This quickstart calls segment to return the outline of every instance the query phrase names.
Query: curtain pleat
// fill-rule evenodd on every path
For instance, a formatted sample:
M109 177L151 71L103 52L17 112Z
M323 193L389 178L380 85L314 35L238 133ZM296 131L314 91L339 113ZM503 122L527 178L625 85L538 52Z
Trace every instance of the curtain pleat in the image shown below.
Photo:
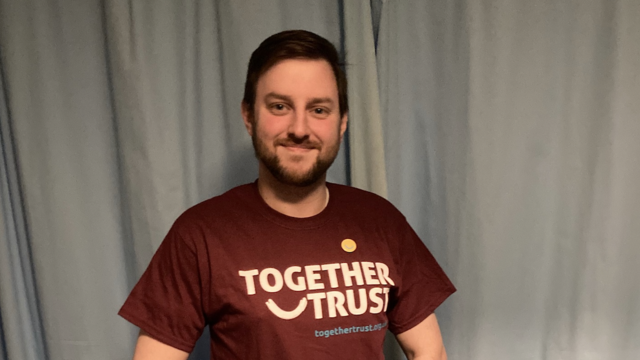
M2 47L0 50L0 216L0 359L23 359L28 360L47 359L47 352L44 340L43 328L32 260L29 234L25 218L19 172L7 95L2 64Z

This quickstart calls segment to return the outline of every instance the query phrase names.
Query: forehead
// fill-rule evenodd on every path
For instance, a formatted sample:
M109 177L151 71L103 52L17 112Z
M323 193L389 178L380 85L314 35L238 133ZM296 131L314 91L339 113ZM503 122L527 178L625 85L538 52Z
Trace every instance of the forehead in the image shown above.
M336 78L330 65L326 60L296 59L288 59L279 62L266 71L259 79L257 85L257 96L261 97L271 92L275 92L291 96L297 95L315 97L321 96L326 97L337 97L338 92Z

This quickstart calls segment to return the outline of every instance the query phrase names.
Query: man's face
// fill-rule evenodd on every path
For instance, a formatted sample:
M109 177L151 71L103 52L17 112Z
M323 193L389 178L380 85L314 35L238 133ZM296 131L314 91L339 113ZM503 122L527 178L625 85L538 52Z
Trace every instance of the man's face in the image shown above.
M253 120L243 105L243 116L247 129L252 137L254 148L261 167L265 167L277 180L285 184L299 186L308 186L322 178L337 155L341 139L346 128L347 116L340 117L337 83L331 67L325 60L291 59L277 63L260 77L257 84Z

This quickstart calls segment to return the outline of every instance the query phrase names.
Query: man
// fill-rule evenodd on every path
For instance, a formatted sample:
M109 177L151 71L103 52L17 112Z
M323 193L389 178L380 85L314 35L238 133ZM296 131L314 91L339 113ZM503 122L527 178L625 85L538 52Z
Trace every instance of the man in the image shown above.
M259 161L259 176L255 183L240 186L195 206L179 217L156 253L148 268L120 311L120 315L142 328L133 359L186 359L205 326L210 326L212 359L383 359L382 344L387 328L394 333L409 359L446 360L440 332L433 310L456 290L429 252L397 210L386 200L365 191L326 182L326 171L334 160L347 125L347 87L335 47L325 39L307 31L286 31L267 38L251 56L242 104L242 115Z

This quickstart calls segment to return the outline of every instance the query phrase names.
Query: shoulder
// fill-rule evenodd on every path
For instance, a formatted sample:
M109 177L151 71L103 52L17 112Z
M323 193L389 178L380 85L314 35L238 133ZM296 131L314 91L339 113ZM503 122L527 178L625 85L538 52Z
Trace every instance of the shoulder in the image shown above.
M222 194L203 201L185 210L176 220L172 228L179 231L192 230L195 228L210 227L211 225L223 223L233 218L247 216L248 212L254 207L255 189L255 184L251 183L235 187Z
M389 201L382 197L374 193L354 187L350 186L337 184L333 183L327 183L327 187L330 189L330 194L335 195L341 199L339 200L353 200L364 201L378 204L386 206L393 206Z
M328 183L330 194L337 202L341 211L359 214L369 218L377 218L381 217L393 221L406 221L401 212L388 200L374 193L354 187L330 183Z

